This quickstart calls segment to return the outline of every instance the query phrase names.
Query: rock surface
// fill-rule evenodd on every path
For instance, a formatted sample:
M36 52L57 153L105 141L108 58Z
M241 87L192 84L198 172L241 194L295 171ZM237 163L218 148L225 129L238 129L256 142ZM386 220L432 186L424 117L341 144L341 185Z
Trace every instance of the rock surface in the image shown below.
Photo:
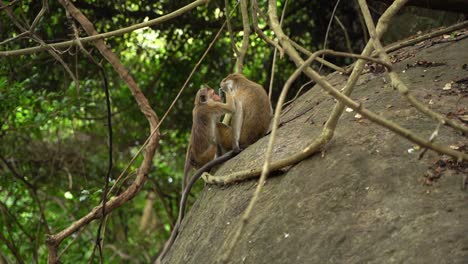
M356 118L356 112L344 112L333 140L327 144L323 155L317 154L269 178L263 190L239 242L234 249L232 263L468 263L468 190L460 190L462 179L468 168L465 164L453 164L445 157L428 150L423 159L418 160L419 151L413 143L367 120ZM431 40L392 53L398 62L394 64L394 68L416 97L441 113L456 118L457 110L468 110L468 38L457 41L435 44ZM181 232L163 263L215 263L226 249L226 239L230 238L253 193L257 179L223 187L206 186L184 220ZM274 161L301 150L319 134L334 104L334 100L316 85L283 111L282 120L274 150ZM438 124L416 111L390 84L387 75L381 71L363 73L352 97L370 109L426 138L430 136ZM268 137L264 137L237 156L224 164L215 175L223 175L231 171L261 166ZM441 127L436 142L467 150L468 140L449 127ZM326 78L339 89L344 86L347 76L334 73ZM443 89L446 84L452 82L451 89Z

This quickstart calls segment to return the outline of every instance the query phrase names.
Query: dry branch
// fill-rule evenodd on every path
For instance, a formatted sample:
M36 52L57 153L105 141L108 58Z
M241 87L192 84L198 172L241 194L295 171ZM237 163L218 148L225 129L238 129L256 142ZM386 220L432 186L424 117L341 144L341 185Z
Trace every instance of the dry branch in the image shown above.
M252 17L253 27L258 36L259 36L269 44L276 49L274 51L279 50L280 52L280 58L282 58L284 54L283 50L280 45L276 42L270 39L259 27L258 22L258 18L257 14L259 10L258 4L256 0L251 0L251 11ZM284 9L282 10L285 10L287 5L287 1L286 0Z
M249 47L250 29L249 17L248 13L247 0L240 0L240 5L242 17L243 29L243 35L241 47L238 53L238 56L236 61L235 70L236 72L241 73L243 72L244 63L244 59L246 55L247 51Z
M406 100L419 111L431 118L443 124L459 130L466 134L468 131L468 127L461 123L451 119L449 119L443 115L431 110L428 106L416 99L410 92L408 88L401 80L396 72L390 72L388 73L392 83L392 86L396 88ZM390 63L390 58L384 49L379 39L376 35L376 30L369 10L367 4L365 0L358 0L368 29L375 48L379 54L381 59L386 62ZM391 17L385 16L387 17L382 16L378 23L388 24Z
M229 8L229 0L225 0L225 5L226 21L229 34L230 38L231 48L232 46L233 51L238 58L239 55L239 51L236 46L235 38L233 33L232 28L230 17ZM236 6L235 5L234 10L237 6L237 3Z
M208 2L208 0L197 0L173 12L151 20L116 30L108 32L82 38L79 40L84 44L93 41L111 37L119 36L136 30L141 28L153 26L157 25L172 19L181 15L199 6ZM0 51L0 57L14 56L21 55L31 54L42 51L46 50L46 47L41 45L39 46L33 47L9 51ZM58 49L59 48L67 48L73 46L77 44L77 40L70 40L70 41L48 44L49 47Z
M156 114L132 77L128 71L121 63L119 59L106 45L103 40L98 40L94 43L103 57L111 64L122 79L126 82L140 109L147 119L149 123L151 132L157 131L157 126L159 122L158 118ZM159 133L156 132L156 136L151 139L145 150L144 159L138 170L137 176L133 183L123 192L119 195L111 198L106 204L107 214L131 199L139 192L147 178L152 164L152 160L159 141ZM48 263L58 263L57 251L60 244L63 240L90 222L102 216L102 204L92 209L91 212L73 223L68 227L60 232L47 237L47 243L49 251L48 259ZM69 12L84 28L88 35L96 35L97 33L93 25L72 3L67 0L58 0Z

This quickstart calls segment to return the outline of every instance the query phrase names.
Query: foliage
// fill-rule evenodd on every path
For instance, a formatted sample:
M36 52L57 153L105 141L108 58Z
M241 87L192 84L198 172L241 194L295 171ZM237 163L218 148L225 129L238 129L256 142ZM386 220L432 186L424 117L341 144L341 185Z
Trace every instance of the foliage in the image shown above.
M47 222L53 232L64 229L74 220L84 215L100 201L107 165L108 152L105 98L102 79L97 66L90 62L75 46L62 52L61 57L80 80L80 89L76 87L62 66L46 52L23 56L0 58L0 155L4 161L0 167L0 232L11 245L0 243L0 256L13 261L16 250L25 262L45 262L47 253L45 245L46 231L41 215L41 205ZM176 218L184 160L191 123L191 111L195 92L203 82L215 88L221 79L232 71L235 59L231 48L229 34L225 32L206 58L161 128L162 137L149 182L135 199L109 216L105 239L105 258L108 263L147 262L161 247L168 234L170 220ZM211 1L208 6L201 7L157 27L141 29L125 35L106 40L133 76L159 116L164 114L192 69L224 22L224 1ZM149 134L148 125L138 108L129 90L107 63L102 64L110 80L114 142L114 164L111 186ZM99 32L115 30L168 13L192 1L111 1L81 0L73 2L92 21ZM285 29L292 38L311 50L321 48L334 1L291 1L286 13ZM36 33L48 43L71 39L72 25L58 1L49 1L49 10L37 26ZM273 59L273 50L257 36L252 35L245 71L246 75L268 87ZM72 244L64 256L64 263L79 263L91 256L97 225L93 222L77 234L78 239L65 241L64 245ZM346 26L355 50L363 46L362 29L356 17L356 8L353 1L342 1L337 14ZM41 1L21 1L12 6L15 15L23 22L30 24L41 8ZM287 59L278 61L273 93L273 101L294 67ZM0 29L0 42L20 33L5 12L0 12ZM346 50L345 41L340 27L332 26L328 47L337 50ZM147 200L155 201L152 209L155 224L143 230L138 228ZM38 45L29 38L21 38L0 46L0 50L13 50ZM242 38L240 12L235 12L232 17L236 40ZM91 46L85 46L94 58L101 60L99 53ZM260 25L268 35L273 36L262 18ZM295 91L308 80L303 77L294 86ZM351 61L330 59L335 63L343 64ZM258 1L264 13L266 1ZM140 159L129 168L134 171ZM126 183L115 189L122 192Z

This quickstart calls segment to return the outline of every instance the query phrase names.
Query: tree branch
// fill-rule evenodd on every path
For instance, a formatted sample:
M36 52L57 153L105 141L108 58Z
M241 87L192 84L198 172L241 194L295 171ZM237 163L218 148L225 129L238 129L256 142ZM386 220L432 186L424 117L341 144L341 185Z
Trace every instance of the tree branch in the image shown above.
M208 2L208 0L196 0L190 4L183 7L173 12L163 16L144 22L120 29L104 33L86 37L78 39L84 44L93 41L111 37L119 36L136 30L141 28L154 26L162 23L172 19L181 15L199 6ZM39 46L15 50L9 51L0 51L0 57L15 56L21 55L32 54L38 52L43 51L47 48L41 45ZM58 49L59 48L67 48L71 46L77 45L77 40L70 40L70 41L48 44L49 47Z
M114 68L119 75L127 84L141 111L146 117L149 123L151 132L158 131L157 127L159 120L156 114L130 74L121 63L118 58L106 45L103 40L96 40L95 45L101 54ZM152 159L159 142L159 132L155 132L156 136L152 137L146 149L143 161L138 170L137 176L133 183L123 192L119 195L111 198L106 204L107 214L131 199L139 192L146 180L152 164ZM60 244L64 239L72 234L88 223L102 216L102 203L94 208L87 214L60 232L47 237L47 243L49 252L48 259L48 263L58 263L57 251ZM69 12L84 28L88 35L96 35L97 33L93 25L72 3L67 0L58 0Z
M236 63L235 70L236 72L241 73L243 72L244 63L244 59L246 55L247 51L249 47L249 39L251 31L250 30L249 17L248 13L247 0L240 0L240 6L242 15L243 29L243 36L241 48L240 48Z

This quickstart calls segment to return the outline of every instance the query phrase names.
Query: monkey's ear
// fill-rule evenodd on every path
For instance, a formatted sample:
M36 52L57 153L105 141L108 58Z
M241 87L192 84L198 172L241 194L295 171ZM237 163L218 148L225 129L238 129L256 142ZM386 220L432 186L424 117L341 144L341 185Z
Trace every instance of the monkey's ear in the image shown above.
M200 95L200 100L199 98L200 103L206 103L206 95Z

